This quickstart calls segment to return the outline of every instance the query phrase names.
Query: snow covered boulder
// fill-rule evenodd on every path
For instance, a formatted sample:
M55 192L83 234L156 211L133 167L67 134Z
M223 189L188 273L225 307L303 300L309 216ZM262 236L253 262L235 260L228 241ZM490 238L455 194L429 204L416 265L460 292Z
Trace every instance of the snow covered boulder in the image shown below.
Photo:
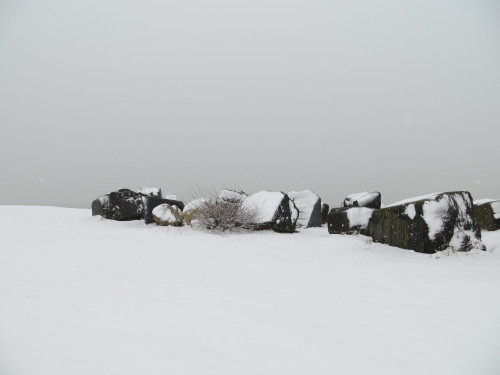
M328 215L328 232L331 234L367 234L368 224L374 210L370 208L362 207L345 207L341 208L333 208Z
M297 227L307 228L310 227L321 227L321 198L316 194L310 190L305 190L298 192L293 191L288 193L289 198L292 199L299 211L299 216L297 222Z
M500 229L500 200L488 199L481 199L483 200L474 201L474 211L479 227L483 230L492 231Z
M295 231L298 218L299 212L295 204L288 196L282 192L261 191L246 198L242 203L242 207L250 212L255 210L255 223L252 225L255 230L271 229L277 232L291 233Z
M327 223L328 219L329 209L329 205L325 203L322 203L321 214L321 220L322 224L323 224Z
M141 219L143 216L143 209L144 207L142 199L143 195L132 191L128 189L121 189L99 198L92 203L92 211L99 212L101 216L107 219L122 221L137 220ZM101 207L97 207L100 203Z
M162 204L167 204L178 207L182 211L184 208L184 203L180 201L169 199L164 199L153 196L143 196L143 203L144 205L143 216L146 224L150 224L154 222L153 214L153 210L158 206Z
M364 192L352 194L346 197L342 203L340 207L366 207L374 209L379 209L381 206L381 194L378 192L370 192L372 193Z
M197 219L197 213L200 208L205 204L209 202L209 198L205 198L201 197L203 198L198 198L193 200L186 204L186 205L183 210L183 216L184 220L187 224L191 225L193 221Z
M225 189L219 193L218 198L220 200L231 203L238 203L244 201L248 196L245 192L241 191L237 191Z
M148 196L160 198L162 198L162 195L161 188L141 187L138 189L138 193Z
M481 233L474 214L472 197L469 192L460 191L456 192L437 193L401 201L378 210L374 210L368 225L368 234L376 242L384 243L389 245L424 253L432 253L448 249L452 251L468 251L472 249L478 249L485 250L485 246L481 241Z
M154 208L152 214L153 214L153 218L157 225L166 226L183 226L183 217L182 210L178 206L165 203L159 205Z

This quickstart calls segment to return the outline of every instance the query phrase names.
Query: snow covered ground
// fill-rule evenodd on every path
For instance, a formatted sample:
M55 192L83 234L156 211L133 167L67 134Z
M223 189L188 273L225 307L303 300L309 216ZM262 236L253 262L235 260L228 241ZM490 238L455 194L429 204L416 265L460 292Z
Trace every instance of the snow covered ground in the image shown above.
M431 256L372 243L366 237L329 235L325 227L305 229L295 235L264 232L223 236L197 232L187 227L177 228L147 226L141 222L113 222L90 216L90 210L43 207L0 206L0 375L252 374L451 374L500 375L500 232L485 232L483 236L489 252L468 254Z

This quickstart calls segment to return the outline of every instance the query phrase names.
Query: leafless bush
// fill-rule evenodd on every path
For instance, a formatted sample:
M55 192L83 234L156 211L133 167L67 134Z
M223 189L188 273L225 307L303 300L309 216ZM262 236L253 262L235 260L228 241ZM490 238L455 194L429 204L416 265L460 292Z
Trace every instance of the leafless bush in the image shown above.
M204 198L196 208L195 213L196 226L206 229L220 232L244 230L248 230L252 229L253 225L256 221L257 214L256 210L245 206L242 201L226 201L218 197L218 191L214 189L210 190L198 188L191 193L191 197L194 199Z

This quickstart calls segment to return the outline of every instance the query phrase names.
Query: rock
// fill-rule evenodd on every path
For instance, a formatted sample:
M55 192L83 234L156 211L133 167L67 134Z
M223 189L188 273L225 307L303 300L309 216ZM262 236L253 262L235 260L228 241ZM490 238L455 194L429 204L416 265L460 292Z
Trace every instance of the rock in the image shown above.
M191 225L193 221L197 219L197 210L204 204L210 201L209 200L208 198L198 198L192 201L191 201L184 207L183 212L183 216L184 220L187 224Z
M180 201L170 199L166 199L158 198L154 196L143 196L143 203L144 205L143 216L146 224L150 224L154 222L153 214L153 210L158 206L162 204L167 204L178 207L182 211L184 208L184 203Z
M370 219L374 210L366 207L343 207L341 208L332 208L328 216L328 232L331 234L362 234L366 235L369 222Z
M241 191L237 191L225 189L219 193L218 198L220 200L231 203L237 203L241 202L247 198L248 196L245 192Z
M137 220L141 219L143 216L143 209L144 207L142 199L143 195L132 191L128 189L121 189L107 195L105 199L101 199L99 198L92 203L94 213L94 202L95 204L95 212L99 212L99 208L97 202L98 199L101 204L101 216L107 219L122 221Z
M310 190L306 190L298 192L293 191L288 193L289 198L292 199L299 211L299 216L297 222L297 227L307 228L310 227L320 227L322 218L321 215L321 198L316 194Z
M138 189L138 193L148 196L160 198L162 198L162 195L161 188L154 188L146 187L142 187Z
M329 205L325 203L322 203L321 214L321 220L322 224L323 224L327 223L328 219L329 209Z
M357 193L349 195L345 198L340 207L365 207L375 209L379 209L381 206L381 194L378 192L370 192L372 193L364 192L360 192L362 193Z
M109 194L107 194L97 198L97 199L93 201L91 206L92 210L92 216L101 215L103 214L103 207L107 205L109 202Z
M256 230L271 229L277 232L290 233L295 232L299 212L294 202L288 196L282 192L261 191L246 198L243 202L243 209L254 210L256 215L255 222L252 226Z
M483 200L474 201L474 211L476 218L478 224L481 230L494 231L500 229L500 200L488 199L481 199Z
M152 214L153 214L153 218L157 225L166 226L182 226L183 222L183 218L182 211L178 206L165 203L159 205L154 208Z
M456 192L438 193L421 197L413 198L390 205L382 209L374 210L369 222L367 233L376 242L424 253L432 253L448 249L452 251L468 251L472 249L478 249L485 250L485 246L481 241L481 233L474 214L472 198L469 192L460 191Z

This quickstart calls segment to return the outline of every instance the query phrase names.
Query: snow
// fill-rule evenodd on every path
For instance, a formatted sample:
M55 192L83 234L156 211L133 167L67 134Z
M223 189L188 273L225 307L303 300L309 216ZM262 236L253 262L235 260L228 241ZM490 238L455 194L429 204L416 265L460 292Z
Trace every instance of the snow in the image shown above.
M372 202L378 197L378 193L374 192L373 193L365 192L359 192L361 193L357 193L351 194L347 196L342 204L343 207L348 207L352 206L355 201L357 201L359 206L362 207Z
M142 187L141 187L136 191L139 193L140 193L152 196L160 196L160 188Z
M415 206L414 204L409 204L411 205L406 206L405 210L405 214L411 219L414 219L416 215L416 211Z
M231 190L224 189L219 193L218 198L219 199L230 202L240 202L244 200L247 196L244 193Z
M489 203L494 202L499 200L495 199L486 198L484 199L475 200L474 203L473 201L474 205L479 205L487 203Z
M103 207L105 205L109 202L109 196L107 195L102 195L104 196L100 196L98 199Z
M177 200L177 198L176 194L165 194L164 198L162 199Z
M426 199L434 199L441 193L437 192L439 193L434 193L410 198L396 202L386 206L387 207L391 207L405 204L415 202Z
M163 222L165 223L170 222L172 223L178 221L178 217L182 217L182 213L180 209L176 206L172 206L168 204L162 204L155 207L152 212L153 216L154 216L159 219ZM174 214L174 212L177 212L177 218Z
M209 199L207 198L198 198L191 201L187 204L185 206L183 212L187 212L198 208L209 201Z
M246 198L243 202L242 207L247 208L251 210L256 210L256 224L264 223L272 221L279 206L284 198L284 194L281 192L261 191Z
M293 200L299 211L299 217L297 221L297 226L305 228L308 226L314 206L319 199L319 196L310 190L306 190L298 192L292 191L286 194Z
M496 219L500 219L500 212L496 214L494 214L494 218Z
M449 207L449 203L447 199L443 197L442 199L424 202L423 209L423 218L427 225L429 229L428 235L430 240L435 240L437 234L441 232L444 227L444 223L443 218L447 213Z
M347 210L347 214L349 221L350 228L360 226L366 229L373 212L373 209L368 208L364 207L354 207Z
M117 222L91 216L90 210L42 207L0 206L0 375L13 375L208 374L227 375L325 374L444 375L496 375L500 366L500 231L482 232L489 251L446 255L439 253L431 256L373 243L363 236L329 235L324 227L292 234L280 234L269 231L221 236L195 231L190 228L148 226L141 221Z

